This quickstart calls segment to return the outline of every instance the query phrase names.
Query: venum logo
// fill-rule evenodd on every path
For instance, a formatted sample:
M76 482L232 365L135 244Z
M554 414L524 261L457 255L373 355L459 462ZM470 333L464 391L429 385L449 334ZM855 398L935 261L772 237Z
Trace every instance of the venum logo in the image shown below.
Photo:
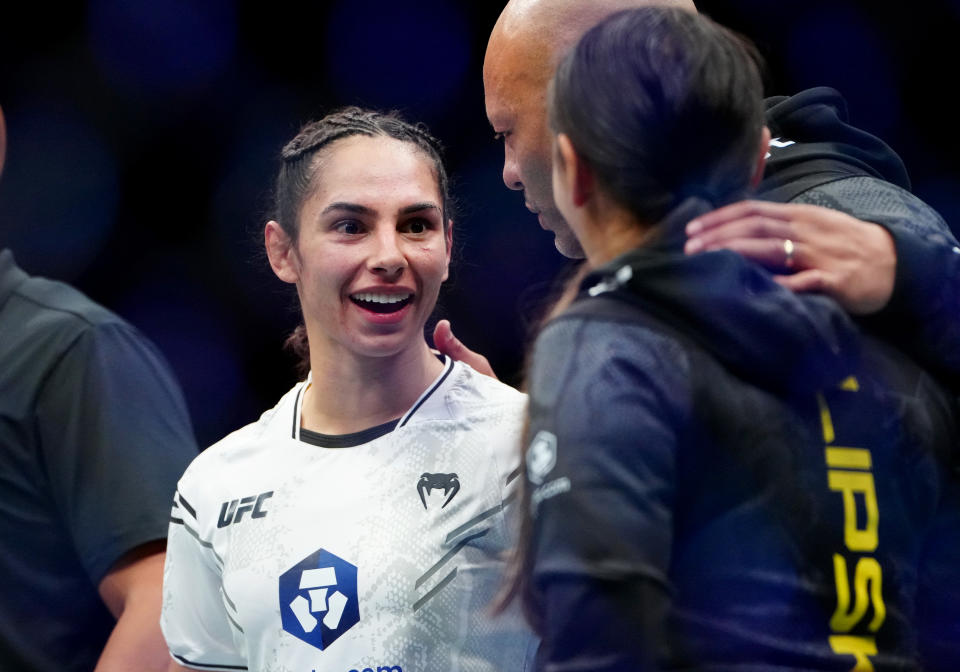
M357 590L357 567L323 549L319 549L282 574L279 579L279 598L282 626L284 631L321 650L329 646L360 620Z
M456 473L423 473L419 479L417 487L418 493L425 509L427 509L427 504L426 497L430 495L433 489L443 488L445 500L441 508L445 508L446 505L450 503L460 489L460 484Z
M251 518L255 519L264 517L268 514L263 508L265 500L273 496L274 491L269 491L257 495L244 497L238 500L236 499L222 503L219 517L217 525L218 528L223 528L233 523L239 523L245 513L251 512Z

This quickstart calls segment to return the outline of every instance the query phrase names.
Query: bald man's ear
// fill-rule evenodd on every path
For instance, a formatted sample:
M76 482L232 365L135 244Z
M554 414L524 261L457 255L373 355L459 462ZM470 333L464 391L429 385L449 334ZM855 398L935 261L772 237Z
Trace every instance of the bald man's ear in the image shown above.
M571 200L576 207L581 207L587 202L594 192L595 182L593 171L583 158L578 154L567 134L560 133L557 137L557 149L563 170L563 178L571 196Z
M754 172L750 184L751 188L756 188L762 180L768 154L771 137L771 133L768 128L764 126L761 133L760 145L757 158L755 164Z

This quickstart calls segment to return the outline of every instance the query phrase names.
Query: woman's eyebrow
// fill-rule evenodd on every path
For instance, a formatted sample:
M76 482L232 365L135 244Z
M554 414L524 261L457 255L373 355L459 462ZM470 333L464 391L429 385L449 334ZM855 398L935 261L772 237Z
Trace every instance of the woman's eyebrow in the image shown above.
M334 202L324 208L321 214L326 214L332 211L340 210L358 214L375 214L376 210L359 204L347 202ZM441 208L434 203L427 202L408 205L400 209L399 214L404 215L431 209L441 212Z
M399 211L401 215L404 215L425 210L432 209L442 212L441 208L436 204L428 202L423 202L406 206Z
M334 202L325 207L321 213L324 214L336 210L342 210L359 214L371 214L375 212L372 209L358 204L346 202Z

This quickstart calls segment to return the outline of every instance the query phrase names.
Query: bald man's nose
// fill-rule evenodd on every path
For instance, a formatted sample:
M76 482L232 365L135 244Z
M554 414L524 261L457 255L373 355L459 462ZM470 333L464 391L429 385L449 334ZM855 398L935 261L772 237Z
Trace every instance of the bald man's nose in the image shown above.
M523 190L523 185L519 171L519 167L512 153L506 150L502 176L504 184L511 190Z

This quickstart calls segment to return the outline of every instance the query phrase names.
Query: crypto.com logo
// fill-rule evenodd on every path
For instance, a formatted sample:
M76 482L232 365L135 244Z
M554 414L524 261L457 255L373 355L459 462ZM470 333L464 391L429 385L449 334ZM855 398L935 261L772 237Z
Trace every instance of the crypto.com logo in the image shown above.
M357 592L357 567L320 548L279 577L279 598L283 630L320 650L325 649L360 620Z

